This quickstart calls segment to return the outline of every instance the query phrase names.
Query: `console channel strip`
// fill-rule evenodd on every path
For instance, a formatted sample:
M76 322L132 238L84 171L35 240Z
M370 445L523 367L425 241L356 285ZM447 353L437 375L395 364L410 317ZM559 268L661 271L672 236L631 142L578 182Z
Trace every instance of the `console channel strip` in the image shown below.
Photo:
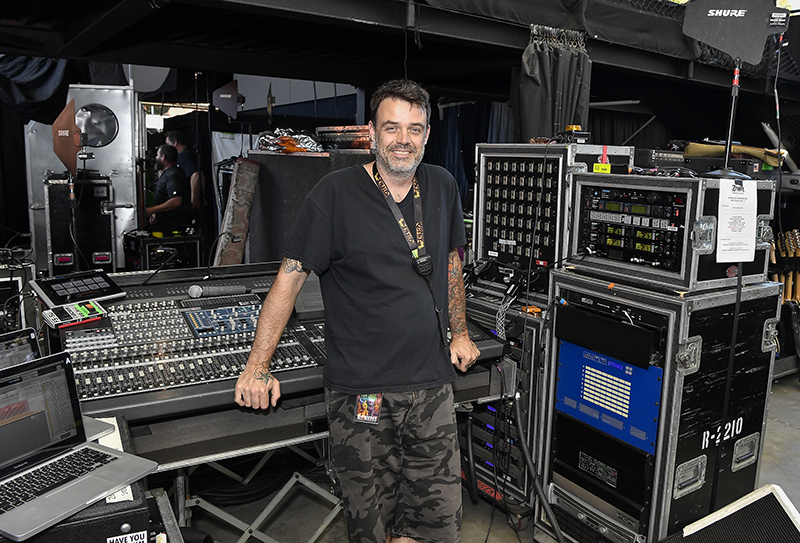
M129 408L124 412L127 418L135 420L146 413L150 416L232 403L233 386L247 361L255 333L260 304L233 302L213 308L198 309L193 300L159 300L140 302L123 302L110 307L107 321L93 328L64 331L65 348L74 354L75 374L85 413L90 414ZM321 368L325 360L323 324L291 322L284 331L270 363L270 370L277 373L305 370L303 383L295 387L281 379L283 393L299 392L321 387ZM162 398L169 400L161 409L157 406ZM218 303L225 304L226 297L218 297ZM144 403L148 408L139 409Z

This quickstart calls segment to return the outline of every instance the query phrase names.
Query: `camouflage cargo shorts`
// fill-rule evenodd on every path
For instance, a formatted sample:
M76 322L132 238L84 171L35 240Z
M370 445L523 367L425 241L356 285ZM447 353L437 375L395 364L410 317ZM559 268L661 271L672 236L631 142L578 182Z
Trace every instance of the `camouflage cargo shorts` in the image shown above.
M350 543L385 543L387 535L410 538L427 543L458 543L460 539L461 503L460 460L452 385L447 384L437 388L405 393L384 393L378 424L355 422L356 396L325 389L330 433L332 466L342 491Z

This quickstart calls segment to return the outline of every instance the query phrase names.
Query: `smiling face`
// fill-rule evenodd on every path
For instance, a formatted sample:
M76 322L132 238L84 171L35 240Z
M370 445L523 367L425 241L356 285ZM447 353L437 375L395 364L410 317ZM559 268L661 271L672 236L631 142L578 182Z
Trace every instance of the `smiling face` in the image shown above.
M381 103L377 111L376 118L370 122L370 133L376 144L376 161L381 169L391 176L407 177L413 174L423 157L425 145L428 139L429 129L425 112L421 107L413 105L407 101L393 98L388 98Z

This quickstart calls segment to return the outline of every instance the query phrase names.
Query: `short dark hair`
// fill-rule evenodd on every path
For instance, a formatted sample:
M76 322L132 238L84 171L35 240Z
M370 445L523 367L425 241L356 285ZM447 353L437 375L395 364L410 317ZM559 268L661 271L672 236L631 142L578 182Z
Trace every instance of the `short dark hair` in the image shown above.
M372 121L376 119L378 109L381 103L387 99L398 99L406 101L413 105L421 107L425 111L426 117L426 123L430 124L431 113L430 96L419 84L413 81L405 79L399 79L386 82L378 88L372 96L370 104Z
M163 157L166 161L173 164L177 163L178 154L177 149L173 146L165 143L159 146L159 150L160 150Z
M186 141L184 136L182 132L178 131L170 131L165 134L165 138L168 139L174 143L179 144L186 145Z

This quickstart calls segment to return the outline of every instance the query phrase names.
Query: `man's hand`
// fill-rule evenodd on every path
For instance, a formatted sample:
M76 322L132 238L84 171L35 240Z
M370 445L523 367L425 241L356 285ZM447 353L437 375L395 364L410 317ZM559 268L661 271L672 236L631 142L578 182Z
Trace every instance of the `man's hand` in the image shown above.
M452 364L457 367L460 371L464 372L474 364L480 354L479 350L467 334L453 337L450 344L451 360Z
M235 389L235 401L238 405L246 407L251 407L255 409L266 409L272 406L276 406L277 402L281 395L279 382L267 368L268 362L256 367L248 363L242 373L239 377Z
M269 362L272 357L293 310L296 299L310 272L302 270L302 264L296 260L284 258L281 268L272 284L259 314L256 332L247 363L236 383L234 401L241 406L263 409L276 406L277 402L281 395L279 381L269 372Z

